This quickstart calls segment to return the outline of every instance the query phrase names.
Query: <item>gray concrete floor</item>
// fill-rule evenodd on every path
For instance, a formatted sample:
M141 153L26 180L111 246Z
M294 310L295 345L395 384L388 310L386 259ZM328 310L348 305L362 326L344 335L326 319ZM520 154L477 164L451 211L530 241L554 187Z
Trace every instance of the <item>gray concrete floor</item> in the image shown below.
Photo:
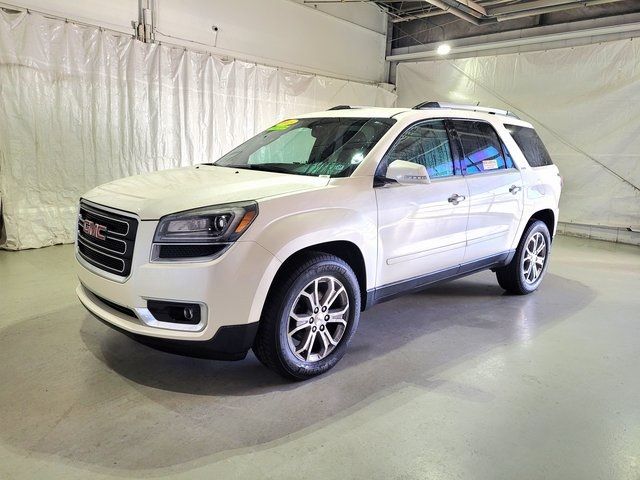
M504 296L489 271L380 305L365 313L348 354L330 374L306 383L287 383L261 366L252 355L242 362L228 363L184 358L151 350L103 326L87 314L74 297L72 246L63 246L23 252L0 252L0 478L126 478L143 477L210 478L517 479L640 479L640 248L560 237L556 241L550 271L539 291L528 297Z

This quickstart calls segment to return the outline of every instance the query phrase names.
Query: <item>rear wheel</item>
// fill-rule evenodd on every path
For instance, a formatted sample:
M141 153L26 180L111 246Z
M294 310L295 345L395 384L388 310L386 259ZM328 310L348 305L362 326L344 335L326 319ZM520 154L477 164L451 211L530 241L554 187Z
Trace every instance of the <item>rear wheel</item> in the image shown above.
M509 293L524 295L535 291L540 284L546 271L549 257L551 242L549 230L544 222L537 220L529 224L522 237L512 261L506 266L496 270L496 274L499 285Z
M270 290L253 347L254 352L261 362L286 377L301 380L321 374L332 368L342 358L357 327L360 313L360 290L355 274L346 262L333 255L314 253L304 258L298 265L290 268L279 276L280 280Z

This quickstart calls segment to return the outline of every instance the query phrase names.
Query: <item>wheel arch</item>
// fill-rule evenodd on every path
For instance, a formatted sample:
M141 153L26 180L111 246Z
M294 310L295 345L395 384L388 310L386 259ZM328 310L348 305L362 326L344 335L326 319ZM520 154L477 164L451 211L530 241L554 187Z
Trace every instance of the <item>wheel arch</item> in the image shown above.
M527 225L534 221L539 220L543 222L547 227L550 233L551 238L554 238L556 221L554 210L550 209L543 209L534 213L530 218Z
M342 260L349 265L355 274L359 284L361 299L361 310L365 309L367 296L367 277L366 266L363 253L355 243L345 240L328 241L307 246L291 254L283 261L275 275L269 290L278 284L284 275L293 267L304 260L310 254L315 252L334 255Z

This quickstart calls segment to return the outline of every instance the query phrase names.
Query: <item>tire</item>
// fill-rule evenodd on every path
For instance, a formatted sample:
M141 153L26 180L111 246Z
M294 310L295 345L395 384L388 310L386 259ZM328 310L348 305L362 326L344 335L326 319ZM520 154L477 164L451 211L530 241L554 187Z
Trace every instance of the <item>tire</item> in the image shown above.
M523 234L513 258L509 264L496 270L497 281L502 288L511 294L524 295L531 293L538 288L546 272L549 260L551 243L550 233L545 223L539 220L535 220L528 225ZM539 253L535 257L531 257L532 248ZM544 258L540 258L544 254Z
M317 252L312 252L279 274L269 292L252 349L262 363L288 379L303 380L322 374L333 368L344 355L359 322L361 302L359 283L355 274L348 264L336 256ZM325 312L326 302L334 298Z

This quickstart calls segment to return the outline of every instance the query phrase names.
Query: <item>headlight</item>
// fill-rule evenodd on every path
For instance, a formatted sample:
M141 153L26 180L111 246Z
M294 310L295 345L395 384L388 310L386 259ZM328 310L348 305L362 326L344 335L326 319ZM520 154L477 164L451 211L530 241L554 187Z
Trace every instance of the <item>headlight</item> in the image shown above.
M209 257L222 251L226 246L235 241L247 230L258 214L258 205L254 202L243 202L196 209L169 215L161 218L155 233L152 260L204 257Z

